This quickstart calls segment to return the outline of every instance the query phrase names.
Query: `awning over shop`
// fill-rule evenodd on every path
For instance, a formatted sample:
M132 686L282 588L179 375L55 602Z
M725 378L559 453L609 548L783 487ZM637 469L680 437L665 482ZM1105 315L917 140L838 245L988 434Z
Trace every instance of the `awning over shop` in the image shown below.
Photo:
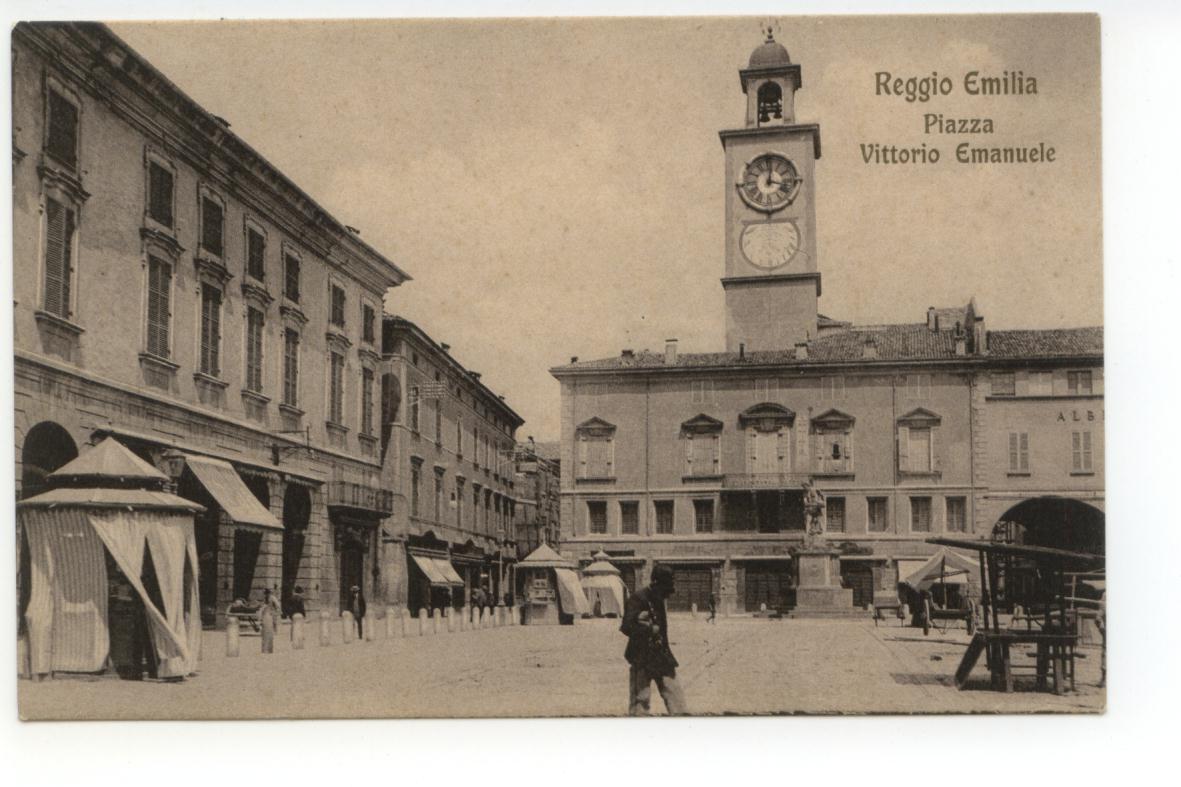
M935 583L960 584L979 583L979 567L971 558L942 547L937 553L908 575L899 574L904 583L918 590L925 590Z
M259 501L247 487L229 462L212 458L186 455L186 464L209 493L217 502L229 517L239 524L252 525L270 529L282 530L283 526Z
M463 582L447 560L411 554L411 558L427 578L430 584L447 587L454 586L463 586Z

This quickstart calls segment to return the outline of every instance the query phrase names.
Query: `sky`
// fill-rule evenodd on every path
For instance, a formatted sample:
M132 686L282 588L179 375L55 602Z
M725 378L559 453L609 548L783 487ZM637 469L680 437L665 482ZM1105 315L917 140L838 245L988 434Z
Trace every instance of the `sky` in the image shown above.
M386 295L386 310L417 322L524 417L520 438L558 439L559 387L547 370L566 361L616 355L623 348L660 350L666 338L678 337L682 353L724 349L723 248L725 183L719 129L742 127L745 104L737 73L762 38L760 17L720 18L113 23L119 35L340 219L414 278ZM974 296L990 328L1083 326L1103 323L1098 23L1091 17L776 17L776 36L803 70L796 119L820 124L822 149L815 182L822 314L860 324L922 321L928 306L961 305ZM954 148L962 141L985 146L1052 144L1058 156L1053 164L993 166L954 163ZM874 91L879 70L902 76L950 76L953 91L924 103ZM967 96L961 80L969 70L995 75L1018 70L1037 79L1037 96ZM866 165L861 145L938 146L939 165ZM993 120L994 133L941 136L923 132L925 114Z

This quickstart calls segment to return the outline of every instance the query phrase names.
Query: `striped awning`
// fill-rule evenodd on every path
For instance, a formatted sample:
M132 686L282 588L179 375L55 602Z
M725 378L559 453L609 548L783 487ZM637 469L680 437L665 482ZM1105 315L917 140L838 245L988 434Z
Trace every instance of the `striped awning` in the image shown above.
M412 554L410 556L426 577L431 585L444 586L463 586L463 582L449 562L444 559L434 558Z
M237 524L252 525L264 528L282 530L283 526L261 503L247 487L232 466L226 461L205 457L186 455L186 465L229 517Z

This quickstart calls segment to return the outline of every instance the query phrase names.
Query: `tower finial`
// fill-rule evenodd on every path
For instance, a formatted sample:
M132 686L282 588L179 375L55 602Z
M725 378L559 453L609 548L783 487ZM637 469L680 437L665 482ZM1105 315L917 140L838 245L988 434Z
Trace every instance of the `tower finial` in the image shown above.
M768 18L763 21L761 28L763 33L764 31L766 38L766 43L770 43L774 42L774 31L777 25L774 19Z

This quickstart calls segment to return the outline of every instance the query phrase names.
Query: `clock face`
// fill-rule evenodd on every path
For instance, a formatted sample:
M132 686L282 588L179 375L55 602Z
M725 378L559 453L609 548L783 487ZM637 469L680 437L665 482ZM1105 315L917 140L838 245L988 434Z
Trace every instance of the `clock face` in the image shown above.
M794 257L800 246L801 239L799 229L793 221L778 221L772 222L748 224L743 230L740 239L741 252L751 264L757 267L770 270L786 264Z
M793 163L781 154L767 153L758 156L747 163L737 184L738 192L746 204L756 210L769 213L779 210L791 203L797 193L802 182Z

